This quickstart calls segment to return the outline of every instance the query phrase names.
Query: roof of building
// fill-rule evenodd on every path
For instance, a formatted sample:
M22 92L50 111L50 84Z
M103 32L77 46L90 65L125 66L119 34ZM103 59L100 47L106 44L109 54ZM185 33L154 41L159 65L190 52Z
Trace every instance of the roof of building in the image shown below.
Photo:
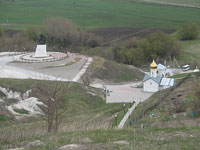
M144 82L150 79L151 79L157 83L160 84L162 77L160 76L155 77L157 78L153 77L149 76L151 75L145 75L143 79L143 83Z
M162 79L160 83L161 86L173 86L175 82L175 79L171 78L162 78Z
M153 60L154 61L150 64L150 68L157 68L157 65L155 61Z
M167 68L167 67L161 64L158 64L157 67L157 69L162 70L166 70Z
M170 76L174 75L174 74L171 69L168 68L166 71L166 74L167 72Z

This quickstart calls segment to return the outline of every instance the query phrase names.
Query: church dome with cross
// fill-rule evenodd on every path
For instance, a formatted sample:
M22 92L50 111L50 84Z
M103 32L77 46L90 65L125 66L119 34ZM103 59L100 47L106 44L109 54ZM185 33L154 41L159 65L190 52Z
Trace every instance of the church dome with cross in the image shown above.
M151 70L152 69L156 69L157 67L157 65L155 61L153 59L153 61L150 65Z

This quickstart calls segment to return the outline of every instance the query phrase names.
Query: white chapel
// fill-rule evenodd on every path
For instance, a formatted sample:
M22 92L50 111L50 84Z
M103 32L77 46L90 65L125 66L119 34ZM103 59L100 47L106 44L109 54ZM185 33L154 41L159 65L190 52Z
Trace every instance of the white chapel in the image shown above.
M146 92L156 92L160 90L168 88L174 85L175 81L173 78L167 78L165 77L171 75L168 68L161 64L157 65L155 61L153 59L153 61L150 65L150 72L147 74L145 76L143 80L143 91Z

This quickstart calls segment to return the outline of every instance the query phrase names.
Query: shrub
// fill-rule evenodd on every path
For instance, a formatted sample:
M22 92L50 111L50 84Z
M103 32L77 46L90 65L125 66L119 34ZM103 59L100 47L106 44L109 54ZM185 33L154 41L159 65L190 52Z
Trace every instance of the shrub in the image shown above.
M30 41L32 41L36 42L40 33L39 28L34 26L32 26L28 27L25 31L25 34Z
M0 123L2 121L6 121L7 120L6 116L2 115L0 115Z
M50 18L45 20L41 29L41 33L45 33L44 34L47 40L47 43L53 47L54 45L60 48L68 47L68 46L77 44L77 40L78 42L80 39L80 32L77 27L71 20L63 18Z
M34 46L34 43L29 41L24 35L25 34L17 34L12 37L10 38L4 38L4 39L0 48L1 49L5 51L32 51Z
M138 48L143 51L144 55L144 59L147 61L152 61L152 57L153 58L155 59L159 57L166 60L170 57L175 57L179 56L180 52L180 48L178 42L174 39L169 36L169 35L159 31L151 34L144 39L139 41L138 44Z
M197 38L199 34L199 28L197 24L182 24L179 29L178 33L180 40L193 40Z
M162 32L156 32L151 34L145 38L128 44L129 45L124 45L119 48L114 48L113 51L114 59L119 62L127 64L134 65L138 66L146 62L152 61L152 58L161 58L167 60L170 58L168 57L178 57L180 53L180 48L178 42L174 39L172 38L168 35Z

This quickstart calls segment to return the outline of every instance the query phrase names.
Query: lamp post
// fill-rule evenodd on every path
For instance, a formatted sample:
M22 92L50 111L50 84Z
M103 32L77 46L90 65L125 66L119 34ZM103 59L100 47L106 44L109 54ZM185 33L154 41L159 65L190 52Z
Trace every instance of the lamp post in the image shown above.
M137 77L136 80L136 87L138 87L137 81Z
M107 95L107 89L105 85L104 88L105 98Z
M126 104L123 104L124 113L125 115L125 110Z
M105 98L106 101L107 98L107 89L105 85L103 85L103 89Z
M117 113L115 116L116 125L117 127Z

